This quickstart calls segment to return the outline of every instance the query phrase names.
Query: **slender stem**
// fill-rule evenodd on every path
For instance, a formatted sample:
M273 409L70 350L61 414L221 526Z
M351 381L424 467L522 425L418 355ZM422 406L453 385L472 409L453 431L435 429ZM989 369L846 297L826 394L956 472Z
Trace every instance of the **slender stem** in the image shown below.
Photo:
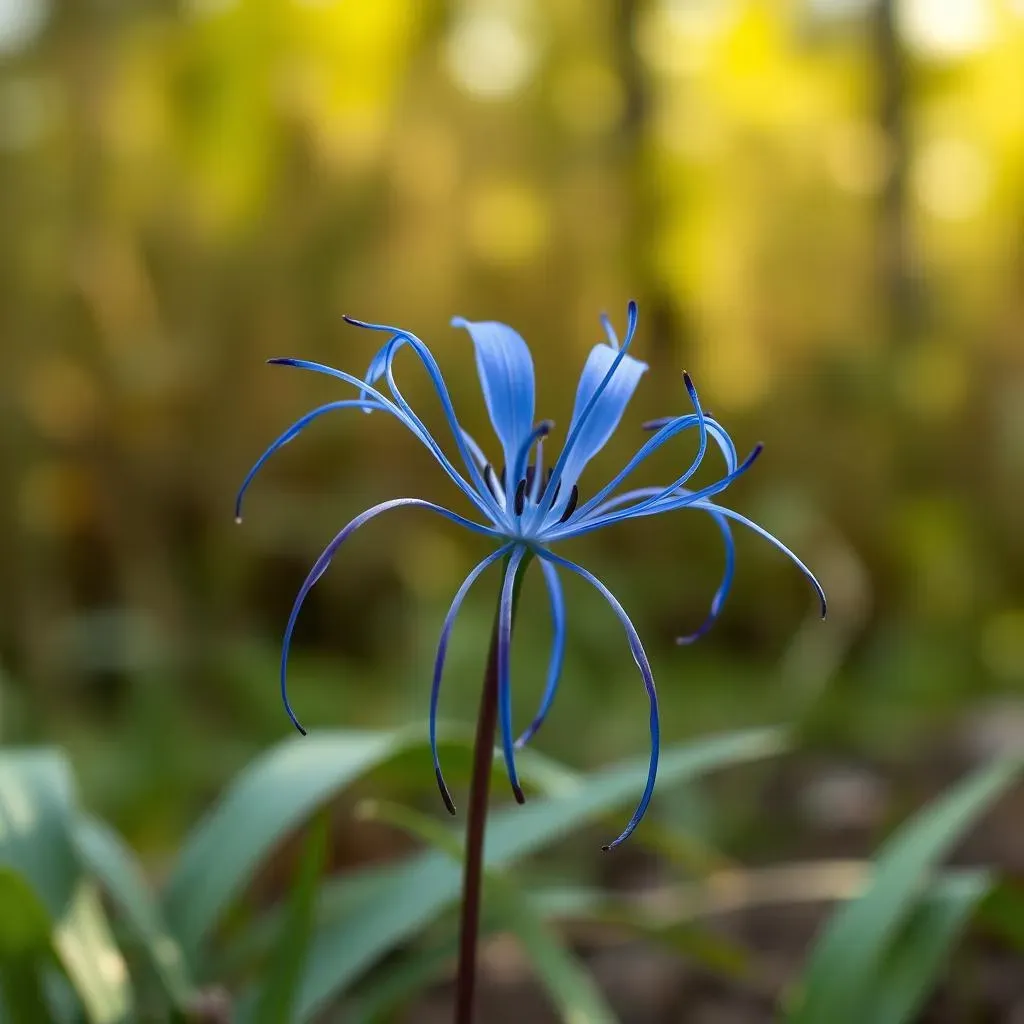
M498 622L496 616L480 702L475 741L467 824L465 860L460 925L460 937L455 1016L455 1024L472 1024L473 1020L484 842L498 706Z
M474 746L466 836L465 860L460 918L460 937L454 1024L472 1024L473 1020L485 836L489 794L498 712L499 684L498 647L500 611L496 611L486 669L481 695ZM513 586L512 615L514 621L524 571L533 554L526 553Z

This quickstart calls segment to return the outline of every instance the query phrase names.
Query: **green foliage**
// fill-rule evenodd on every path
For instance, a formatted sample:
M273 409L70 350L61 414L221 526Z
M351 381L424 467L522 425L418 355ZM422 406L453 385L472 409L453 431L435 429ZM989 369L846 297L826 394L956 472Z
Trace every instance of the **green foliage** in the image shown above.
M330 808L339 793L392 761L427 754L422 740L402 732L338 733L282 744L248 767L188 838L164 885L155 893L131 852L111 829L76 809L65 761L52 751L9 751L0 757L0 838L4 929L0 960L0 1020L108 1024L188 1018L206 997L202 987L220 983L234 993L234 1019L243 1024L312 1021L323 1009L340 1004L351 1021L376 1021L449 969L457 945L450 912L459 898L461 832L402 804L373 800L357 805L354 827L371 820L392 825L429 847L388 864L327 874L333 822ZM865 893L838 909L819 941L788 1011L790 1023L908 1024L940 975L959 934L981 906L983 919L999 920L993 875L985 870L939 872L940 859L1020 774L1020 760L997 761L956 786L898 830L880 851ZM699 905L692 901L657 917L601 890L532 884L521 862L631 800L643 763L630 761L588 776L527 754L523 774L538 794L524 806L496 809L488 830L484 934L512 934L564 1020L608 1024L616 1014L562 933L560 923L571 920L613 927L729 974L747 969L745 953L701 932ZM787 742L778 731L761 730L716 737L665 750L660 777L663 793L713 771L782 752ZM285 839L303 837L285 894L269 908L255 898L253 882ZM713 877L688 883L693 893L715 885ZM666 846L667 825L654 835L654 846Z

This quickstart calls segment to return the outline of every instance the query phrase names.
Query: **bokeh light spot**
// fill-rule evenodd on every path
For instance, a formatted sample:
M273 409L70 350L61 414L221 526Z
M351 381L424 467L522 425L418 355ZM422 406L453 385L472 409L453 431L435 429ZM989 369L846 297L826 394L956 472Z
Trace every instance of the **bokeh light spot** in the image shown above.
M941 59L954 59L968 56L986 47L991 40L993 29L991 12L986 0L902 0L898 10L898 23L900 32L908 46L926 56Z
M446 63L453 79L464 91L479 98L500 99L515 93L527 83L536 65L536 47L523 28L503 12L483 10L470 12L457 22L447 42L445 50Z
M27 48L41 35L47 24L51 10L50 0L0 0L0 54L12 54Z
M915 158L912 169L913 189L918 200L928 212L939 218L955 221L966 220L978 213L988 197L991 185L991 173L988 159L979 147L964 139L948 137L934 140L925 144Z

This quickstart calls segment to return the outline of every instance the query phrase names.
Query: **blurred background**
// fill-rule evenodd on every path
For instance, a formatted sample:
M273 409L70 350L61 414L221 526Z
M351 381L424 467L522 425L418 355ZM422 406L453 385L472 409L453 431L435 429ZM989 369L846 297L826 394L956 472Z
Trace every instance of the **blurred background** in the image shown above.
M567 548L615 589L643 636L660 682L667 741L750 724L797 722L804 753L702 803L691 793L672 808L749 860L868 851L886 823L986 755L1024 742L1024 10L1022 0L335 0L0 0L0 740L67 748L88 805L112 820L155 865L242 763L289 732L275 680L281 633L298 584L334 531L364 507L395 495L423 495L466 512L462 499L394 420L339 412L275 456L250 493L244 525L233 525L233 496L250 463L291 422L318 402L348 395L344 385L263 363L276 354L312 358L361 374L380 339L344 325L342 313L413 329L437 354L464 425L481 440L490 436L467 337L447 326L451 315L508 321L530 341L539 374L538 414L567 425L579 372L606 310L621 329L629 297L641 305L635 354L651 365L615 439L588 470L584 490L602 485L643 441L642 420L686 410L683 368L744 451L764 440L762 460L726 497L796 550L822 579L831 601L825 625L800 574L768 545L740 531L737 584L716 629L691 649L673 643L701 623L723 567L715 526L689 511L599 533ZM433 647L451 595L487 544L437 519L401 511L362 530L311 595L299 624L293 659L295 708L310 727L425 725ZM647 750L646 701L624 638L599 597L570 579L567 672L539 749L582 768ZM454 722L473 718L497 583L483 581L465 607L450 657L442 712ZM516 635L517 714L526 720L542 688L550 633L542 588L530 579ZM410 357L398 377L428 424L444 423L426 377ZM670 480L691 457L690 441L660 455L640 483ZM1004 829L991 856L1024 865L1024 840ZM353 828L348 857L373 857L372 838Z

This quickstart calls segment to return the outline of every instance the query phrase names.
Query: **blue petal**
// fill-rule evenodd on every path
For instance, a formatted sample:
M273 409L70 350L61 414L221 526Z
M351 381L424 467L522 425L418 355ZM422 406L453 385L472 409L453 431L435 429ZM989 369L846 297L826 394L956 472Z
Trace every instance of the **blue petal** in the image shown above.
M578 522L584 519L645 460L671 438L689 426L697 426L700 432L698 450L689 467L675 482L671 487L679 487L697 470L706 452L707 436L711 435L721 449L730 472L735 468L735 447L725 431L706 416L701 409L696 391L688 375L683 376L697 413L665 420L657 434L645 443L638 452L616 476L575 512L574 519Z
M359 514L337 534L316 561L299 590L289 617L282 644L280 675L281 696L287 713L293 725L305 736L306 731L300 723L292 710L287 694L287 666L291 640L299 613L308 593L326 570L340 547L352 533L371 519L384 512L398 507L413 506L431 510L460 525L490 537L499 536L493 529L473 522L449 510L428 501L416 498L398 498L383 502Z
M515 747L512 726L510 659L513 597L516 577L526 551L525 547L519 545L511 555L507 566L499 605L498 628L498 683L499 721L504 756L507 772L516 802L523 804L525 800L518 778L515 762Z
M482 497L487 493L481 477L479 486L483 489L480 493L465 480L452 464L431 434L417 418L397 406L391 400L359 378L330 366L312 361L287 357L280 357L267 360L271 365L281 365L304 369L334 377L359 388L362 394L369 394L382 408L390 413L406 426L428 449L452 480L484 515L496 522L502 521L495 513L495 506L488 498ZM475 476L479 477L479 472L474 465ZM466 457L472 461L467 447Z
M310 411L293 424L268 447L248 472L237 494L235 506L235 516L237 523L242 521L241 509L244 496L248 488L261 468L274 453L292 440L314 420L329 412L345 408L384 409L379 403L371 399L352 399L331 402Z
M492 424L503 448L504 462L510 477L517 452L533 428L535 405L535 384L532 358L525 340L513 328L498 322L472 322L458 316L451 321L452 326L466 328L474 344L479 378ZM518 481L507 479L508 501Z
M641 673L648 696L650 709L651 754L646 785L640 801L632 817L621 834L603 849L609 850L619 845L630 836L644 815L652 797L656 778L660 744L660 730L657 698L653 674L647 657L635 628L619 602L603 583L584 568L544 549L539 549L540 557L572 571L586 580L597 589L611 606L625 629L634 659Z
M595 346L588 357L578 386L573 416L565 445L546 487L538 516L543 516L556 488L560 487L560 498L552 506L547 518L549 522L557 522L569 499L572 489L586 465L603 447L614 433L647 365L626 354L635 332L636 316L635 303L630 303L629 326L622 348L617 351L604 344Z
M547 587L554 634L546 685L538 711L530 725L516 741L515 746L518 750L529 742L542 725L550 709L556 694L563 666L566 641L566 612L563 592L556 568L543 559L540 563Z
M492 564L510 551L513 545L507 544L486 557L471 571L455 595L443 625L436 654L430 698L429 725L429 740L436 778L442 798L449 813L454 815L456 811L455 806L443 777L437 747L436 728L437 712L442 678L448 644L452 629L462 604L469 590L478 577Z
M675 484L660 489L653 495L632 506L604 515L592 515L586 519L569 522L564 527L548 530L544 538L545 542L553 542L583 535L630 519L660 514L693 505L724 490L739 476L746 472L754 463L764 447L760 443L734 471L718 481L697 491L689 491L684 488L676 488Z
M725 547L725 568L721 582L713 598L708 616L694 633L676 638L676 643L683 645L693 643L708 632L718 617L731 588L735 569L735 543L727 520L719 513L708 510L718 526L722 534Z
M700 501L691 506L720 514L743 524L767 540L783 553L788 556L803 573L814 588L820 604L821 617L825 619L827 611L827 599L822 586L808 567L784 544L761 526L734 510L706 501Z
M399 349L406 345L412 348L426 370L437 393L460 454L469 472L470 477L483 499L489 501L487 489L459 423L443 376L435 358L424 342L412 333L392 326L367 322L348 316L344 316L345 321L354 326L379 332L389 333L393 335L372 362L368 376L386 374L388 382L397 403L410 418L416 422L425 433L429 433L399 391L395 382L392 370L393 360Z

